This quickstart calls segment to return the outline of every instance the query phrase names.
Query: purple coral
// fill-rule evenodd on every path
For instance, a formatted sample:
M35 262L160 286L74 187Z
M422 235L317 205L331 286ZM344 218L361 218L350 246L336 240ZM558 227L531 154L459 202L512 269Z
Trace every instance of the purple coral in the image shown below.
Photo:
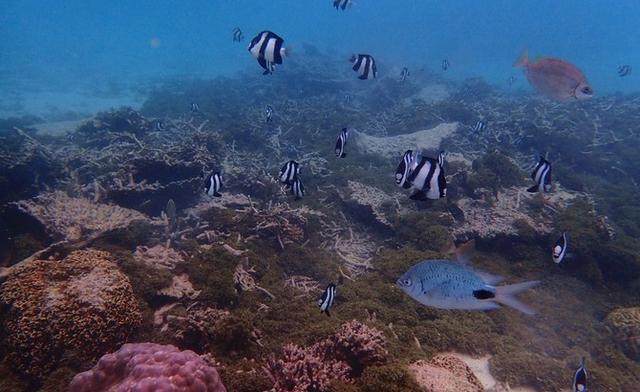
M171 345L161 345L153 343L135 343L123 345L117 352L104 355L93 369L76 375L70 385L69 392L123 392L127 391L144 392L227 392L217 372L203 357L189 350L182 351Z

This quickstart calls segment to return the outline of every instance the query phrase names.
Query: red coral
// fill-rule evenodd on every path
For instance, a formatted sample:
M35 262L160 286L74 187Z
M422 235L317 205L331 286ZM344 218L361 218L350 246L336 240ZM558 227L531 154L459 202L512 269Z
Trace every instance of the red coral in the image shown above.
M69 386L69 392L123 392L127 391L148 392L162 391L189 392L227 392L217 372L204 358L189 350L181 351L172 345L161 345L153 343L124 344L117 352L104 355L93 369L76 375Z

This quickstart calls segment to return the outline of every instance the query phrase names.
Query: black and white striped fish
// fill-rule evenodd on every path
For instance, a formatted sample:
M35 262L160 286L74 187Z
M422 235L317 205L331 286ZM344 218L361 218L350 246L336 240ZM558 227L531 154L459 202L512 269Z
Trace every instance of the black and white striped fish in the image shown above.
M400 81L403 82L407 79L406 78L410 75L410 73L407 67L403 67L402 72L401 70Z
M298 177L300 170L299 164L295 160L291 160L282 167L280 171L279 178L280 182L286 184L290 188L294 182Z
M233 31L233 41L235 42L239 42L243 41L244 37L243 33L239 27L236 27Z
M207 195L216 197L220 197L222 196L219 192L223 186L222 177L220 173L216 172L209 175L206 179L204 185L204 191Z
M350 104L352 98L350 94L345 94L344 99L344 104L346 105Z
M340 133L337 139L335 146L335 153L337 157L343 158L347 155L344 151L347 142L348 136L348 130L347 128L343 128Z
M587 391L587 372L585 364L585 358L583 357L580 364L579 368L575 371L572 387L572 392L583 392Z
M450 64L448 60L446 59L445 58L442 62L442 69L443 71L447 71L450 66Z
M617 72L619 76L620 77L624 77L630 75L632 71L632 67L629 65L622 65L617 68Z
M196 103L191 103L190 110L193 113L199 112L199 105Z
M352 4L352 0L334 0L333 3L334 8L344 10L348 7L350 8Z
M248 48L250 52L257 60L259 64L264 70L263 75L271 74L274 70L276 64L282 64L283 59L287 54L287 49L282 47L284 40L273 32L269 31L263 31L253 38Z
M163 131L165 130L165 126L163 121L161 120L157 120L155 123L155 131Z
M564 258L566 254L568 244L567 242L566 233L563 233L561 237L557 240L554 247L553 246L552 257L553 261L557 264L561 263Z
M268 105L265 110L265 114L266 122L271 122L272 120L273 112L274 112L272 107L269 105Z
M412 185L407 181L411 171L411 165L413 158L413 150L407 150L404 154L402 159L399 164L397 168L395 176L395 180L397 185L402 187L405 189L409 189Z
M419 154L414 154L411 164L411 172L407 180L416 191L415 193L410 196L410 199L415 200L438 199L446 196L446 189L447 185L443 167L444 163L444 151L441 151L436 159L427 157L423 157Z
M377 69L375 59L371 55L363 54L355 54L350 58L350 62L354 64L352 69L359 74L358 78L362 80L373 79L377 77Z
M327 287L323 293L321 298L317 301L320 308L320 311L326 313L328 317L331 315L329 311L333 304L335 299L336 291L336 285L332 283L327 286Z
M305 192L305 190L301 180L298 176L293 182L291 186L291 192L295 197L295 201L299 200L304 196Z
M539 161L536 166L532 172L531 177L535 182L535 185L526 190L531 193L540 192L549 192L551 189L551 164L543 157L541 155Z
M486 128L486 124L484 121L480 120L476 122L476 123L472 129L474 133L478 134L483 132Z

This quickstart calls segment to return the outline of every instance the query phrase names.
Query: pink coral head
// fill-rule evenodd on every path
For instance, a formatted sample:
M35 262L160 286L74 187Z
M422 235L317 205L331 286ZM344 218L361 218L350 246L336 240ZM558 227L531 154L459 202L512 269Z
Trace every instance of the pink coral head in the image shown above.
M182 351L171 345L161 345L153 343L134 343L124 345L117 351L103 356L93 369L76 375L71 382L69 392L123 392L127 391L146 392L227 392L220 379L218 372L202 357L190 350Z

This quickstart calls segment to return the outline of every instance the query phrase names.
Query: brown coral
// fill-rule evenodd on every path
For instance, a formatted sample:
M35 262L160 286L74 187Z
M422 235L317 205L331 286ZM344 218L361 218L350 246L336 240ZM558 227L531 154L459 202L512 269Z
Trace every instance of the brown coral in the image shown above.
M336 333L329 338L332 349L338 358L346 361L352 368L354 373L359 374L365 366L384 363L388 354L385 348L385 341L382 332L374 328L368 326L356 320L351 320L340 327Z
M640 360L640 307L630 307L617 309L611 312L607 317L605 321L607 327L614 336L621 348L630 355L633 359Z
M418 361L410 365L409 370L415 377L419 385L432 392L451 392L455 391L476 392L483 392L484 388L481 383L468 366L462 360L451 354L438 354L430 361Z
M39 260L28 263L14 270L0 288L0 301L8 306L6 321L7 341L11 357L21 371L38 379L56 366L56 361L68 350L84 359L91 359L122 344L141 321L141 313L128 278L118 270L110 254L106 252L90 249L74 252L64 259L57 261L47 261Z

